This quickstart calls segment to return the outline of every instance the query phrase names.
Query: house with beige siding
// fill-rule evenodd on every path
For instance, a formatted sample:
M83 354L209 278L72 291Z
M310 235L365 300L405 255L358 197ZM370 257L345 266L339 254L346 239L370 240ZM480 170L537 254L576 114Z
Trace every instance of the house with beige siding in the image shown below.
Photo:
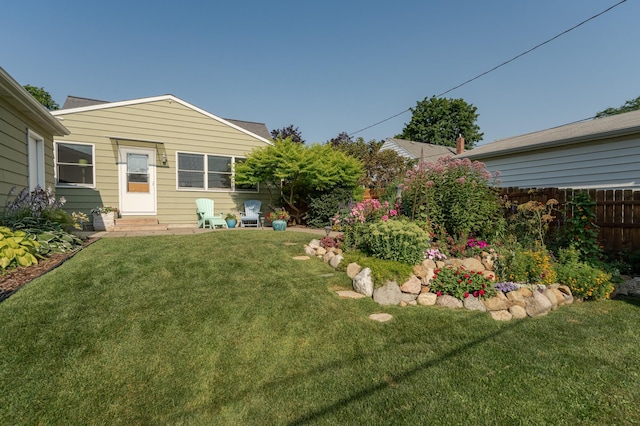
M9 191L14 187L19 191L25 188L32 190L38 185L42 188L53 187L54 183L54 169L53 138L66 135L70 132L43 106L34 98L0 66L0 209L5 207Z
M504 139L483 145L458 155L459 158L467 158L484 162L488 170L501 172L500 185L504 187L540 188L550 187L584 189L625 189L636 190L640 189L640 110L627 113L589 120Z
M249 199L260 199L265 206L269 195L256 187L238 185L234 181L234 165L244 160L252 150L271 144L268 130L264 124L221 118L172 95L152 97L116 102L107 102L81 98L69 97L60 110L53 113L71 133L54 139L55 178L56 194L66 196L66 210L88 212L96 206L112 206L117 208L121 218L148 219L169 227L196 227L195 199L208 198L214 200L216 213L236 213L243 210L243 202Z

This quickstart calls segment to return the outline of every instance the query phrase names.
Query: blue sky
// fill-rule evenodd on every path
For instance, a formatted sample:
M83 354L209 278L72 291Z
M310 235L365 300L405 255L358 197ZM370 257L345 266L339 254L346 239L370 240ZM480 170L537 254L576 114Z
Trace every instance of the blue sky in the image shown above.
M325 142L343 131L351 133L415 106L417 101L443 92L527 50L617 3L618 0L557 0L517 1L510 0L390 1L246 1L242 2L117 0L105 1L37 1L23 0L4 3L0 31L0 65L20 83L44 87L61 106L68 95L114 101L171 94L219 116L266 123L269 129L296 125L308 142ZM585 119L608 107L616 107L640 95L640 39L637 32L640 2L631 0L521 58L444 96L463 99L477 107L483 143ZM412 116L409 112L354 136L379 140L399 134Z

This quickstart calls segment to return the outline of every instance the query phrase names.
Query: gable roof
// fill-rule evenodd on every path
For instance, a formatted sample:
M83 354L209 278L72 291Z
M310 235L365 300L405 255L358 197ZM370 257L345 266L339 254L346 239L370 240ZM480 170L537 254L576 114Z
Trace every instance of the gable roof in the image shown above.
M621 114L579 122L517 136L498 140L465 152L457 156L477 159L521 152L530 151L565 145L587 142L640 133L640 110Z
M426 143L393 138L386 138L383 147L385 149L393 149L400 155L409 158L418 159L422 159L427 162L435 162L440 157L448 155L455 155L455 148L451 147Z
M58 136L67 135L70 133L54 116L2 68L0 66L0 96L6 99L12 106L40 125L47 131L52 134Z
M259 123L236 120L224 119L219 117L178 98L173 95L168 94L159 96L143 98L114 102L110 102L72 96L68 96L62 109L51 112L55 116L117 107L141 104L146 103L167 100L173 101L242 132L251 136L255 137L268 144L272 144L268 130L264 123ZM74 107L67 108L67 105Z

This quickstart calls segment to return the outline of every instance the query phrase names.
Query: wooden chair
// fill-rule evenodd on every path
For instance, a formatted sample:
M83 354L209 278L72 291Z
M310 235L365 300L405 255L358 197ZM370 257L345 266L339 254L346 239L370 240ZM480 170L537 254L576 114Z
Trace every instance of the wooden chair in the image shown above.
M206 228L208 223L208 227L215 229L216 226L220 226L224 228L228 228L227 224L223 217L221 213L217 215L214 212L214 200L208 199L200 198L202 199L196 199L196 204L197 208L196 211L198 219L197 223L198 227Z

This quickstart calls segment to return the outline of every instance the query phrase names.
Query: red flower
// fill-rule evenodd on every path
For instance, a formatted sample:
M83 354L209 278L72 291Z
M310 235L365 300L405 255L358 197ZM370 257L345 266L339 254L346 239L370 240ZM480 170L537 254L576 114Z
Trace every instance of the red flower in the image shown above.
M469 297L469 293L467 292L464 293L464 298L468 298Z
M464 277L465 278L470 278L470 275L469 274L465 274Z
M441 291L437 291L436 294L438 296L442 296L442 292Z
M473 294L474 297L478 297L478 291L474 291Z
M481 275L484 273L481 271L477 271L476 273L477 275Z
M487 285L483 284L481 285L483 289L487 287L485 286Z
M485 293L485 291L483 290L479 290L479 294L482 295L486 294Z

